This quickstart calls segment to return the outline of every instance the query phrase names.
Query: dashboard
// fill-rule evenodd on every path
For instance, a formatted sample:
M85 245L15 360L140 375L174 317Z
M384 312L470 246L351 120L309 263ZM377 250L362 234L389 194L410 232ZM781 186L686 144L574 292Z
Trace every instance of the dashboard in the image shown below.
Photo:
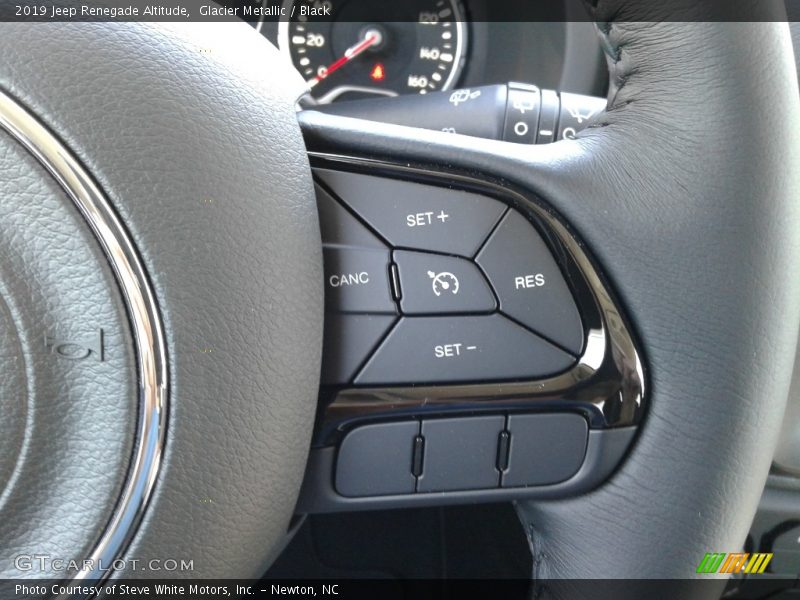
M583 9L571 0L546 8L550 12L537 23L500 21L495 4L487 0L414 0L391 4L369 0L286 0L281 21L264 20L251 23L284 54L308 83L313 99L321 104L351 100L412 94L424 94L457 88L505 83L512 81L534 84L540 87L602 97L607 87L607 72L593 23L577 19L570 21L570 16Z

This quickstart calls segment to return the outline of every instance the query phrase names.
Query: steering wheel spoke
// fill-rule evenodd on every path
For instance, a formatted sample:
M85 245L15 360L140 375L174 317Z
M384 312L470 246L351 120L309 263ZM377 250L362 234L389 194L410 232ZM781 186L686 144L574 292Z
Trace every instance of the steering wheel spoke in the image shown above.
M617 577L689 578L708 548L741 548L768 470L787 392L797 329L798 288L793 274L797 267L797 151L787 137L777 141L769 133L787 117L773 102L779 97L787 104L789 121L798 123L797 91L785 23L668 23L659 24L615 23L604 27L615 83L608 110L576 138L544 146L523 146L363 121L309 111L300 115L307 146L314 152L367 159L490 180L537 196L589 253L636 335L647 375L646 411L634 445L609 482L590 494L556 502L519 501L517 507L533 546L536 578ZM781 69L765 72L747 51L751 38ZM677 550L665 556L659 551L666 546Z

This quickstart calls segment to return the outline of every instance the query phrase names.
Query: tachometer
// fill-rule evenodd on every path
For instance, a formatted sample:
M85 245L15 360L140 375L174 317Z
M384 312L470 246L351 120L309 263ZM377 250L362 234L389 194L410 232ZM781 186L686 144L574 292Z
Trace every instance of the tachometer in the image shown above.
M315 98L322 102L373 95L390 95L433 92L450 88L457 82L466 52L467 34L462 11L458 0L406 0L389 3L371 0L289 0L286 12L291 17L279 25L279 43L281 50L289 55L295 67L306 78ZM331 17L313 17L326 11Z

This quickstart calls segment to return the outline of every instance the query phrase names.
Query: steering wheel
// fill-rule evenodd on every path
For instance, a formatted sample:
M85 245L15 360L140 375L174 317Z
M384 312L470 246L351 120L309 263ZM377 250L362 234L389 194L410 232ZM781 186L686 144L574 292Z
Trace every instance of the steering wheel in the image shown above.
M144 566L152 559L192 560L193 570L168 576L251 578L260 576L284 545L303 477L316 410L323 331L322 253L308 150L485 174L540 196L592 253L635 329L648 374L647 414L625 459L608 481L577 497L517 502L534 557L533 578L689 578L705 552L741 548L767 476L787 397L800 318L800 148L790 132L800 129L800 104L790 37L786 23L703 22L705 6L692 2L681 22L640 23L636 1L619 0L590 7L608 53L612 86L607 110L576 138L547 146L512 145L304 111L298 121L295 103L303 84L277 51L242 23L196 25L128 23L4 24L0 28L0 198L0 353L0 572L3 577L62 575L51 561L31 572L19 555L142 561L122 563L113 576L162 575ZM741 2L741 22L755 9ZM781 11L779 1L759 4Z

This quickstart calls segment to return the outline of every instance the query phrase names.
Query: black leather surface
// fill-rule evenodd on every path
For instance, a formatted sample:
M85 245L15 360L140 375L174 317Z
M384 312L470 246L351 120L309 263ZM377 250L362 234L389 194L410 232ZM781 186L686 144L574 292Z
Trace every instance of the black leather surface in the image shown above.
M786 413L783 423L781 434L774 458L774 463L778 471L800 475L800 350L795 354L795 365ZM789 23L798 72L800 76L800 21L795 20ZM789 16L792 20L800 18L800 2L795 1L787 5Z
M261 575L269 551L286 532L303 473L319 383L323 299L319 232L308 163L293 111L297 76L270 45L246 24L170 25L108 23L0 25L0 84L40 115L83 160L115 205L136 244L153 284L166 327L170 367L170 406L166 453L148 513L129 551L129 558L193 560L193 571L171 572L169 576L246 577Z
M89 553L114 509L127 473L136 425L136 370L126 311L104 253L73 203L37 161L4 131L0 131L0 384L0 578L57 576L46 562L44 570L27 568L25 558L17 570L14 558L35 555L79 560ZM56 344L45 339L97 346L99 330L103 331L103 361L96 350L83 360L62 357L55 352ZM63 347L66 354L81 352L75 347Z
M430 164L498 177L538 192L564 217L601 263L639 335L647 367L649 411L629 458L607 484L583 497L557 502L520 503L519 511L532 545L535 578L691 578L705 552L741 549L766 478L785 403L793 361L800 305L800 152L800 105L787 23L613 23L605 27L616 89L607 112L575 140L542 147L525 147L310 113L301 116L310 149ZM617 13L612 8L603 15L607 21Z

